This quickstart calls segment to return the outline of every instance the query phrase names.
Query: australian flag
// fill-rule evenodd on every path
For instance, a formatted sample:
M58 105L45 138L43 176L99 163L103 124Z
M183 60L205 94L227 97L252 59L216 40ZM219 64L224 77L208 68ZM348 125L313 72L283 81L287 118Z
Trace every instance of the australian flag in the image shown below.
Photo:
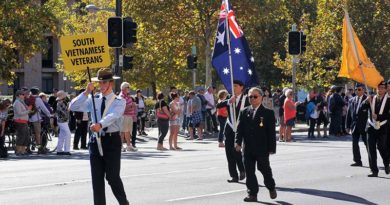
M257 75L256 74L254 66L254 59L248 45L247 41L244 36L243 32L236 21L234 12L227 0L223 0L219 16L219 20L212 58L212 64L217 73L227 90L232 93L231 77L235 80L239 80L247 87L255 86L259 84ZM227 35L229 33L233 75L231 76L229 57L229 49ZM228 25L229 31L226 33L226 18L228 18Z

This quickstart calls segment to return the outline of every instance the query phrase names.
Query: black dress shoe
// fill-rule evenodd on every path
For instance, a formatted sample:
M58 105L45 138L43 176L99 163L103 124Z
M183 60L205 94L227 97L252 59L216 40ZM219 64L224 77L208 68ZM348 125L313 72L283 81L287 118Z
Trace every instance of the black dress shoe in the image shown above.
M277 198L277 193L275 189L269 191L270 194L270 198L273 199Z
M378 173L372 173L366 176L370 177L378 177Z
M390 174L390 167L388 166L385 167L385 172L387 175Z
M356 162L352 164L349 166L357 167L361 167L362 165L361 161L360 163L358 162Z
M79 148L77 147L73 147L73 150L79 150Z
M229 183L238 183L238 179L237 178L233 178L231 179L226 181Z
M243 199L245 200L243 201L248 202L257 202L257 196L253 196L249 195Z
M240 179L240 181L245 179L246 177L246 175L244 171L240 172L239 181Z

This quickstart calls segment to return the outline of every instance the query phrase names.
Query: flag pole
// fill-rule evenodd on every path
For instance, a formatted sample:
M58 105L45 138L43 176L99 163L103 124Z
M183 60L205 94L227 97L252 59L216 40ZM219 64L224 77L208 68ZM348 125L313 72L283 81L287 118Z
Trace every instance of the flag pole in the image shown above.
M352 30L350 20L349 15L346 9L344 7L345 17L346 15L347 32L352 42L353 48L353 52L358 61L359 65L359 68L363 77L364 83L367 93L368 95L369 93L369 92L367 84L366 77L361 66L362 64L362 63L359 57L356 46L355 41Z
M232 58L231 53L230 34L230 30L228 18L229 14L228 6L229 6L228 0L225 0L225 15L226 13L225 19L225 23L226 29L225 29L227 37L228 52L229 56L230 74L230 80L231 84L232 96L235 96L233 82L233 75ZM236 127L237 129L236 122L236 111L235 106L236 108L236 103L233 103L233 106L229 108L234 110L231 110L233 114L232 124L233 128L233 131L236 132Z

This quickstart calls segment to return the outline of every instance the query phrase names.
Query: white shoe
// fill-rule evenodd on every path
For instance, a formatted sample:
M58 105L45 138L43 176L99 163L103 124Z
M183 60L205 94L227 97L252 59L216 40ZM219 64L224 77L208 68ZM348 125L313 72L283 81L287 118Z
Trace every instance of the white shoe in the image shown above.
M126 151L134 152L138 151L138 149L131 146L126 148L128 150Z
M122 147L122 152L126 152L126 148L124 147Z

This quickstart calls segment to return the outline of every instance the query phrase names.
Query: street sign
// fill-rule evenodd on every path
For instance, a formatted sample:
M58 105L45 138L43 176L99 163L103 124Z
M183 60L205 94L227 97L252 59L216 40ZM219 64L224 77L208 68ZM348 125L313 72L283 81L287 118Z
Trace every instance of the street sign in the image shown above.
M104 32L100 32L98 33L94 33L82 35L66 36L61 37L60 40L62 57L64 65L65 70L70 71L75 71L86 70L87 67L91 68L98 68L107 67L111 65L111 59L109 53L109 49L107 39L107 34Z

